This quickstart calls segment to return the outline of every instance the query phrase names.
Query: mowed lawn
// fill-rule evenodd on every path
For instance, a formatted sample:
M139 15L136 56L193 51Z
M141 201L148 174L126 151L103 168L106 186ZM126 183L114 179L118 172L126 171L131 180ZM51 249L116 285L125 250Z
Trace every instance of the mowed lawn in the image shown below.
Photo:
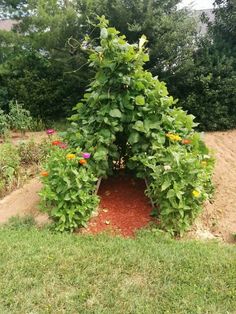
M93 236L62 234L56 234L46 230L38 230L33 227L18 226L0 228L0 313L100 313L122 314L131 313L172 313L204 314L208 313L217 314L236 313L236 249L234 245L171 240L157 232L149 231L143 231L134 239L127 239L105 235Z

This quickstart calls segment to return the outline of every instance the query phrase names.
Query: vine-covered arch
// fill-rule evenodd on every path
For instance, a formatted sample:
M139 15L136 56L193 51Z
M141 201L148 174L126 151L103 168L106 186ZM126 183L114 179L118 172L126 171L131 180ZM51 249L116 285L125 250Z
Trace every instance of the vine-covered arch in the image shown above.
M210 178L213 162L205 145L199 135L193 129L196 125L193 120L195 118L175 106L176 101L168 93L165 83L160 81L143 67L149 59L145 45L147 41L145 36L141 37L138 44L129 44L117 30L108 26L108 22L103 16L99 21L100 35L100 44L96 46L88 40L82 44L90 51L89 63L96 73L83 98L74 108L75 112L71 118L72 122L68 135L69 142L71 146L90 153L92 157L89 163L88 169L97 178L110 175L115 165L120 159L130 169L135 169L137 176L148 180L149 184L147 193L159 207L162 226L171 233L180 233L187 229L201 208L201 204L208 198L211 191L211 183Z

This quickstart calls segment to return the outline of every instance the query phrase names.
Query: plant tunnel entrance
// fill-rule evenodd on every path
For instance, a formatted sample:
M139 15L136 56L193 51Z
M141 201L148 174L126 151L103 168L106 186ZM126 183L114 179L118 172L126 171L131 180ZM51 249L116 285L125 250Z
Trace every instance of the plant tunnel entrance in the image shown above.
M130 236L134 235L135 231L148 225L149 222L152 221L151 215L152 209L151 202L145 194L146 185L144 179L138 179L129 172L124 169L120 169L114 175L102 180L98 192L100 199L100 203L98 216L92 218L88 226L87 231L95 234L103 231L107 231L125 236Z

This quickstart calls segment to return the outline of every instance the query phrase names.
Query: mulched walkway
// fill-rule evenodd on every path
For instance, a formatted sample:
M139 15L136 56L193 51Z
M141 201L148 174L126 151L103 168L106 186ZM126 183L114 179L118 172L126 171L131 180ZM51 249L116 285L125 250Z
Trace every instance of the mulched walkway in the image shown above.
M95 234L105 231L107 231L113 234L119 234L126 237L133 236L136 230L147 226L152 219L150 215L152 208L149 200L144 193L146 186L144 180L136 179L129 175L124 174L118 176L110 177L106 180L102 180L98 193L101 199L98 216L91 219L85 232Z

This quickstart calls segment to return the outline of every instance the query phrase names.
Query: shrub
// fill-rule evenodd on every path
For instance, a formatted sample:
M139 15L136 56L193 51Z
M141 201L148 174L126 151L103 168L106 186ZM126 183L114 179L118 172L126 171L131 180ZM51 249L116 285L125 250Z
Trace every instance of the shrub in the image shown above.
M78 227L84 226L90 217L92 212L98 204L98 198L95 194L95 183L98 179L91 172L89 165L85 164L80 151L77 150L76 154L71 154L69 150L62 149L56 146L52 148L51 154L46 163L45 169L41 174L44 187L40 193L41 197L41 205L44 210L48 212L50 216L56 223L56 230L61 231L67 230L71 231Z
M208 149L203 145L198 146L200 142L197 134L193 134L181 142L176 140L168 147L161 147L152 155L143 154L132 158L132 160L139 161L145 168L145 173L144 175L149 183L148 188L146 192L156 206L156 211L160 217L162 227L170 233L182 235L191 225L196 217L201 211L202 207L202 203L212 195L213 187L210 180L214 162L213 158L209 154Z

